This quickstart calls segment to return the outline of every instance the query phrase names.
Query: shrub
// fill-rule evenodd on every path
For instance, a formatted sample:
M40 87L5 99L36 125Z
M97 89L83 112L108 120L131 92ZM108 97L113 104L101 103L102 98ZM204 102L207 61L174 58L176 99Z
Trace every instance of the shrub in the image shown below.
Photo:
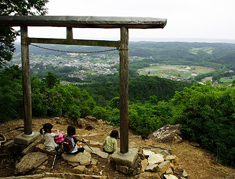
M109 117L107 110L106 109L102 107L96 106L93 110L93 116L99 119L106 120L108 120L108 115Z
M78 120L76 119L80 118L81 114L80 113L80 108L78 106L75 105L71 106L67 113L68 113L69 120L70 119L73 121Z

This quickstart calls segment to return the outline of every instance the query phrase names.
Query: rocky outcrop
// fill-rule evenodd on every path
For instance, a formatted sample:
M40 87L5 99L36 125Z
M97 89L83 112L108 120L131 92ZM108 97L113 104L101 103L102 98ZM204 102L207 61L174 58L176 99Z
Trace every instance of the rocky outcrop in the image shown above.
M182 140L181 136L179 135L181 135L179 123L178 125L171 125L167 124L167 125L159 129L148 136L148 139L151 139L157 142L181 142Z

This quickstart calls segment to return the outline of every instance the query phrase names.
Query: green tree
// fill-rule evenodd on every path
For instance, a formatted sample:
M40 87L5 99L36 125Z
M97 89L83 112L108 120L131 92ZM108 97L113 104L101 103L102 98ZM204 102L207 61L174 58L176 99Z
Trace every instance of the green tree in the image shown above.
M235 85L235 80L233 80L232 83L232 87L234 87Z
M52 89L52 88L60 83L60 80L55 77L57 76L53 73L52 72L48 72L48 74L44 80L43 78L43 80L50 89Z
M184 90L180 92L176 92L176 94L172 100L173 107L173 111L175 122L181 124L181 130L183 134L187 139L200 143L202 147L203 147L213 152L217 157L217 158L225 164L235 165L235 155L234 157L235 150L235 116L234 112L235 104L235 87L220 86L216 86L198 85L190 88L184 88Z
M22 72L19 68L19 66L12 66L10 67L5 67L5 71L0 72L0 109L1 113L0 118L0 122L4 122L10 120L11 118L15 118L22 117L23 115L23 99L22 82L21 77L22 79Z
M49 0L1 0L0 7L0 15L3 16L14 15L12 16L21 15L45 15L47 12L47 8L46 10L45 6L48 1ZM0 68L2 68L5 63L11 60L15 49L14 46L13 42L16 40L16 36L19 35L19 31L14 30L12 27L0 27Z

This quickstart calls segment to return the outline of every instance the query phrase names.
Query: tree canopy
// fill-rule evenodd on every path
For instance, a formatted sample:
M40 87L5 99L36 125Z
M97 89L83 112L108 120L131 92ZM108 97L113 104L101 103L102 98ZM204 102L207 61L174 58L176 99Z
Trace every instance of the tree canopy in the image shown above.
M7 16L11 15L15 16L24 15L44 15L47 13L47 9L45 6L48 1L49 0L20 0L22 1L16 0L1 0L0 9L0 15L3 16ZM16 36L19 35L19 31L17 31L11 27L0 27L0 68L2 68L4 64L12 59L13 54L15 50L13 41L14 42L16 40Z

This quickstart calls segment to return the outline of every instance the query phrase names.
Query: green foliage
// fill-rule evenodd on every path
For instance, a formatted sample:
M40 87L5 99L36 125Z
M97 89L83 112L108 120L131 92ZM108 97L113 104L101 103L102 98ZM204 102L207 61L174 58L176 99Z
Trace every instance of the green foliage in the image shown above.
M160 78L156 76L139 76L136 78L131 78L129 81L129 97L130 101L140 100L142 102L149 100L149 97L155 95L159 101L168 101L174 96L175 92L176 91L180 91L185 87L189 87L193 84L192 83L176 81L173 81L168 79ZM118 96L119 96L119 82L116 81L112 82L108 81L110 82L103 83L99 83L79 85L79 88L82 89L86 90L94 99L95 100L97 105L103 106L110 105L113 107L117 107L118 103L118 98L114 98ZM116 79L116 75L114 78Z
M99 118L97 119L108 120L109 114L109 112L104 108L99 106L95 106L94 110L93 108L93 113L92 113L94 117Z
M110 125L115 126L120 126L120 110L115 108L112 110L110 110L110 113L108 121L110 122Z
M115 97L112 99L111 100L109 103L109 105L112 109L115 108L120 109L120 97Z
M232 87L234 87L235 85L235 80L233 80L232 83Z
M54 73L50 72L48 72L48 74L45 79L42 79L43 82L45 82L48 88L52 89L52 88L60 83L60 80L56 78L56 75Z
M0 15L2 16L17 15L45 15L47 12L47 8L46 10L45 6L48 1L49 0L26 0L16 1L18 0L13 1L5 0L1 0L0 7ZM16 40L16 36L19 35L19 32L10 27L1 27L0 30L0 68L3 67L3 66L6 62L11 60L14 52L15 50L13 42Z
M224 163L234 165L235 160L235 156L233 155L235 146L235 115L234 111L235 103L235 87L230 88L225 86L211 86L197 85L190 88L185 88L182 92L177 92L172 101L174 108L174 118L175 122L181 124L182 131L186 138L192 141L198 142L205 148L213 152L217 155L218 159Z
M4 122L9 120L12 118L18 118L23 116L23 95L22 88L21 71L18 66L13 66L11 67L5 67L5 71L0 72L0 109L1 113L0 118L0 122Z
M13 43L16 39L16 37L18 34L19 33L12 28L10 27L0 27L0 68L1 68L8 62L12 59L15 48Z
M80 109L78 106L74 105L70 107L68 111L68 115L69 119L73 120L74 122L76 120L81 116Z
M69 85L47 85L44 80L40 80L35 76L31 78L31 86L32 112L33 116L61 116L65 114L69 115L71 119L79 118L80 117L84 117L87 115L91 115L94 108L96 104L91 96L85 91L81 90L77 87ZM0 123L11 119L23 117L23 104L22 77L22 72L18 66L12 66L8 68L6 67L4 71L0 72L0 111L1 109ZM54 81L58 81L53 73L49 73L50 77L54 77Z
M149 101L147 101L143 104L140 102L132 102L129 106L129 127L136 133L144 138L147 138L149 134L162 127L167 124L171 124L172 110L168 102L157 102L157 97L155 96L151 96ZM109 117L108 121L110 121L110 124L114 126L119 126L120 124L120 115L119 106L114 105L110 105L108 110L106 111L109 113ZM119 97L115 97L110 101L119 101ZM115 103L110 103L113 104Z
M174 96L175 92L176 91L180 91L185 87L189 87L193 84L186 82L174 81L167 79L162 78L155 76L139 76L139 77L131 79L130 78L129 85L129 99L132 100L139 100L142 102L149 100L149 97L155 95L159 101L168 101Z
M130 128L134 130L137 134L141 135L143 138L147 138L149 134L166 125L167 124L172 124L171 118L172 116L172 110L169 103L161 101L157 102L156 101L156 96L152 96L150 100L145 102L145 104L139 104L141 103L135 104L131 104L129 107L129 122Z

